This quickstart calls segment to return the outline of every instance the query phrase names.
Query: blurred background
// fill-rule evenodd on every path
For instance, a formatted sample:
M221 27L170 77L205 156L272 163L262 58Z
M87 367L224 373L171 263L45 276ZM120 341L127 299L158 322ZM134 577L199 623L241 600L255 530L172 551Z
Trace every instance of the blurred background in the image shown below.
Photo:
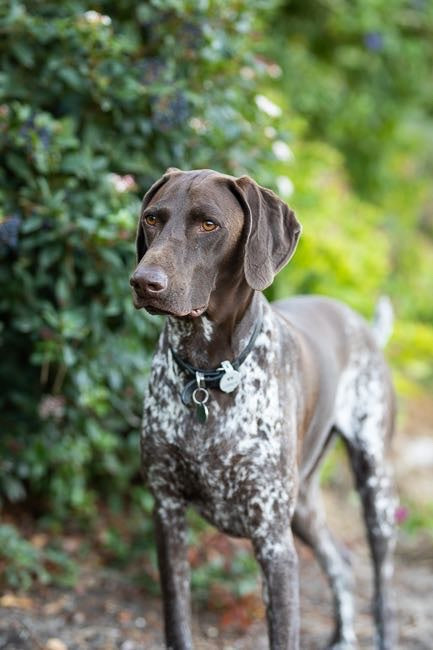
M433 631L425 609L431 589L433 518L432 476L433 448L433 2L426 0L109 0L97 2L0 0L0 575L4 628L0 622L0 647L12 647L11 633L23 644L35 637L42 647L49 636L70 648L161 648L157 578L151 516L152 501L139 476L139 437L142 395L152 351L163 320L133 310L127 278L134 265L134 234L141 196L167 167L214 169L237 176L247 174L276 191L295 210L304 230L296 255L267 292L270 299L301 293L322 293L346 301L370 319L379 295L390 295L396 311L395 331L387 351L399 397L399 428L393 449L401 503L396 514L400 529L401 601L405 612L402 648L429 648ZM191 556L195 607L202 615L200 648L258 648L262 630L257 571L247 545L222 538L191 513ZM353 525L355 501L342 450L337 446L323 468L322 481L343 540L357 552L363 532ZM311 593L302 593L307 620L303 648L316 648L329 627L329 597L317 572L310 575ZM105 616L117 622L117 637L104 638ZM91 593L95 599L82 611L75 600ZM76 640L90 625L97 641ZM360 592L361 610L368 619L368 598ZM359 635L372 647L367 622ZM98 593L110 604L98 611ZM52 620L64 621L59 632Z

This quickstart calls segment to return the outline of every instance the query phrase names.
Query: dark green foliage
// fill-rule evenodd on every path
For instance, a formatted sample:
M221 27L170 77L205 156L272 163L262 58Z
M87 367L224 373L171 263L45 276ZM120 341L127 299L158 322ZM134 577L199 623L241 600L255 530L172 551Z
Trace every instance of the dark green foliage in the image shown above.
M52 582L65 586L70 585L74 582L76 567L64 552L52 546L40 549L22 538L12 525L0 525L0 563L1 573L6 581L12 588L25 589L29 587L34 579L44 584Z
M424 533L429 540L433 537L433 504L431 501L427 503L409 503L407 507L403 506L404 513L405 517L402 522L403 530L409 534L414 535L420 532Z
M134 233L141 195L167 166L192 167L209 166L235 171L259 156L249 124L256 111L248 82L240 83L237 72L245 56L242 39L254 12L255 3L217 4L206 11L189 2L104 2L91 11L81 1L33 3L11 2L1 5L0 147L2 152L0 180L1 387L1 490L4 498L14 501L30 496L37 515L64 517L72 510L85 515L93 512L96 494L127 493L139 466L138 436L143 388L159 322L133 312L127 279L134 263Z
M427 1L390 0L386 2L371 0L316 1L312 0L284 0L280 6L284 21L279 14L276 28L280 36L278 53L284 68L283 83L295 110L307 117L309 133L335 145L344 153L346 165L359 192L379 200L389 184L395 182L395 170L389 164L389 157L395 150L395 135L407 117L406 110L415 110L419 117L424 112L431 115L433 111L433 101L428 81L433 64L432 32L433 28L433 5Z
M285 293L289 281L295 290L324 293L341 297L370 317L378 293L389 293L396 309L397 323L391 350L392 360L405 376L399 375L398 388L407 388L407 379L431 384L433 379L432 353L433 347L433 289L433 193L431 181L433 173L433 105L431 89L431 72L433 64L433 7L432 2L399 0L312 1L284 0L272 19L274 39L263 47L279 61L281 73L273 89L276 101L285 102L286 122L291 125L295 162L285 167L294 185L293 202L304 225L304 233L295 261L277 280L275 290L279 296Z

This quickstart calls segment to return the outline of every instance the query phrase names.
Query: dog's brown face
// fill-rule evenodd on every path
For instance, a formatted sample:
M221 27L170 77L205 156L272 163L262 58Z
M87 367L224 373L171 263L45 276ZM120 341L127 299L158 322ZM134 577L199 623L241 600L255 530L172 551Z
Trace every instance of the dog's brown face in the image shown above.
M151 313L167 313L177 316L199 316L207 309L211 293L218 281L218 270L234 263L233 257L242 234L244 218L243 210L233 194L229 190L225 181L218 174L202 172L171 172L164 176L150 196L146 195L143 205L137 240L137 255L139 263L132 277L134 303L137 308L144 307Z
M209 170L197 170L186 172L170 169L149 191L144 198L137 234L137 266L130 280L135 308L147 308L150 313L167 314L179 317L198 317L207 310L212 296L229 277L257 289L262 289L269 285L274 275L287 261L293 252L300 232L300 227L293 214L282 201L271 192L260 187L247 177L237 179Z

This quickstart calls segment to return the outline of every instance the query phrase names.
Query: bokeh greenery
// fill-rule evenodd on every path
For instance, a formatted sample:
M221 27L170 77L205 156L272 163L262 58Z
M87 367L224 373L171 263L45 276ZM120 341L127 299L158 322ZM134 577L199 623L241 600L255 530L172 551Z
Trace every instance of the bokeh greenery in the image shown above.
M140 197L168 165L184 169L208 167L236 175L248 174L280 193L295 209L305 229L296 256L268 291L271 299L301 292L318 292L342 298L370 317L379 294L390 294L399 317L389 353L400 390L432 385L433 315L433 97L430 91L433 56L433 5L422 0L323 0L149 0L145 2L98 0L90 7L79 0L36 2L4 0L0 3L0 411L0 492L5 514L13 507L30 512L44 526L95 522L102 511L129 512L133 521L152 506L140 480L138 441L142 393L160 320L133 311L127 280L134 263L134 232ZM106 546L122 545L109 534ZM151 541L151 524L142 532ZM23 581L29 583L28 565Z

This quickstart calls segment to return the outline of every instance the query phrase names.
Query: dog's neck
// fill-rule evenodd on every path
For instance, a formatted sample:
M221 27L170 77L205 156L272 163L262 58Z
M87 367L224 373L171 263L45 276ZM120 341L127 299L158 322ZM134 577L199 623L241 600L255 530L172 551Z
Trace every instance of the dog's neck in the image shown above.
M166 327L168 342L181 358L196 367L208 370L218 367L223 360L233 361L248 344L261 310L261 294L250 289L239 295L240 291L232 296L225 294L223 303L219 301L217 296L213 296L208 309L201 317L185 319L168 318Z

